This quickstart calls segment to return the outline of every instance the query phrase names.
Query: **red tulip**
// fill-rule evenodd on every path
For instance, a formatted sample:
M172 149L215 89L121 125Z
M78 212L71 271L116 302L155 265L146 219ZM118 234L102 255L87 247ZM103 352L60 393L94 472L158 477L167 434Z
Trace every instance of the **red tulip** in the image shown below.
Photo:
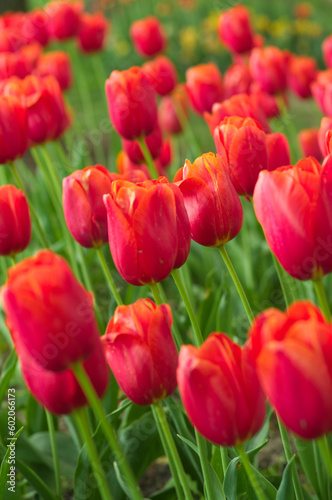
M323 157L326 157L328 153L326 143L326 135L329 130L332 130L332 117L323 117L321 121L320 127L318 131L318 141L320 149L321 152Z
M13 95L21 99L25 102L27 110L28 128L29 139L31 144L39 144L49 140L54 140L60 137L70 124L70 120L59 84L53 76L49 76L44 78L30 75L23 80L15 78L11 79L4 85L3 92L4 95Z
M20 50L25 44L24 38L19 30L14 28L5 28L0 31L0 53L5 52L16 52Z
M213 63L209 63L205 64L201 64L190 68L186 71L186 86L190 101L193 107L199 114L203 114L203 112L211 112L214 103L219 102L223 99L223 87L222 76L217 66Z
M332 164L327 164L324 168L313 158L308 158L299 161L295 166L282 167L272 172L261 172L256 185L253 198L256 215L263 228L269 246L287 272L292 276L301 280L316 279L332 271L332 249L331 245L332 221L332 189Z
M161 101L159 111L160 121L162 129L171 134L177 134L183 131L183 127L188 118L188 101L187 94L184 88L183 84L178 84L170 95L163 97Z
M177 74L176 69L173 63L167 57L163 56L157 56L154 60L148 61L144 64L143 64L142 68L148 79L150 84L157 94L161 96L167 95L174 89L177 82Z
M28 144L28 134L27 111L25 105L17 98L13 96L3 96L0 91L0 165L13 161L27 152Z
M199 349L189 345L181 347L177 372L177 378L181 397L185 408L191 422L204 437L220 446L236 446L251 438L262 426L265 416L265 399L256 374L250 351L237 345L223 333L212 333Z
M251 53L249 61L250 69L253 79L259 82L262 90L268 93L273 94L280 92L286 89L287 83L287 63L286 56L279 48L272 46L260 48L254 48Z
M66 261L61 257L50 251L44 250L35 255L22 261L8 270L8 280L1 289L1 297L7 323L11 331L17 335L24 346L37 363L47 370L58 372L67 369L73 363L84 360L91 355L99 339L98 328L95 320L92 295L86 291L76 279Z
M138 164L145 162L145 158L138 141L132 140L122 139L122 145L123 149L133 163ZM154 131L150 135L146 136L145 141L147 147L153 159L156 159L159 155L161 150L162 142L162 131L158 123Z
M72 370L68 369L58 372L47 370L36 361L20 339L15 333L12 333L15 346L20 361L23 378L28 388L35 398L49 411L56 414L68 414L77 409L87 404L86 399L76 379ZM105 358L101 342L98 339L91 353L83 363L84 368L98 396L102 397L107 387L109 379L108 369Z
M211 247L220 246L226 243L235 237L241 229L243 216L242 206L239 198L228 175L225 157L208 153L196 159L192 165L187 159L184 167L179 170L175 176L174 181L178 184L183 196L184 202L189 218L192 239L200 244Z
M58 40L64 40L75 36L78 32L80 21L80 16L83 9L83 2L72 2L65 0L55 0L57 1L52 1L47 4L45 10L49 20L49 31L52 38Z
M322 46L323 57L325 64L328 68L332 68L332 35L330 35L323 41Z
M324 434L332 431L332 402L331 398L332 386L332 330L331 325L326 323L319 309L309 302L294 302L285 313L275 309L269 309L257 316L249 332L248 348L251 349L256 362L257 372L264 391L271 404L275 409L288 429L304 439L314 439Z
M290 156L290 152L289 145L287 139L285 135L279 132L275 133L267 134L266 136L268 152L268 170L270 171L282 166L289 165L291 161Z
M104 199L108 216L108 224L109 244L115 265L123 278L128 282L135 285L141 285L155 283L163 280L170 274L173 269L182 266L186 260L190 249L190 227L181 192L176 185L168 183L165 177L161 177L157 180L144 182L136 184L124 181L115 181L112 185L112 191L110 195L105 195Z
M250 86L252 81L251 73L248 67L242 64L234 64L229 67L225 73L224 77L224 81L225 97L227 99L237 94L245 94L249 93Z
M254 40L253 31L250 22L249 12L244 6L238 5L220 15L218 23L218 33L221 40L227 47L230 50L237 53L249 52L254 46Z
M33 67L29 58L24 51L22 52L23 48L19 51L14 53L10 52L6 52L0 53L0 80L8 79L14 76L21 78L23 78L29 74L30 74L33 69Z
M148 81L142 69L138 67L133 67L128 70L120 72L116 70L112 72L105 86L108 103L110 118L115 130L125 139L131 140L151 134L157 126L157 106L155 93Z
M9 256L14 255L24 250L29 244L31 237L31 223L28 204L24 192L11 185L0 186L0 256Z
M298 140L299 144L304 156L307 157L311 156L315 158L319 162L323 159L323 155L320 148L318 140L318 135L319 129L315 127L314 128L306 129L301 130L298 134ZM325 140L324 145L325 147Z
M166 37L161 23L155 16L147 16L146 18L133 22L130 28L130 36L136 52L143 57L149 57L161 52L165 48L166 42Z
M258 176L261 170L267 169L268 165L268 151L266 135L259 123L251 118L242 118L234 116L233 117L225 118L214 131L214 137L216 148L218 153L227 155L229 165L228 170L231 180L238 194L242 195L251 196L253 192Z
M44 53L39 58L36 70L36 74L40 76L47 76L52 75L55 77L63 91L68 89L72 84L73 79L71 63L70 58L66 52L60 51L54 51L52 52Z
M145 164L137 164L133 163L125 152L121 150L118 154L116 160L116 168L120 175L127 174L130 172L136 172L143 177L135 181L131 182L142 182L145 180L151 179L148 168ZM130 180L132 179L127 179Z
M107 361L121 389L137 405L148 405L158 402L171 394L176 388L176 370L178 358L177 351L171 332L172 316L170 307L166 304L157 306L149 299L140 299L130 306L118 306L107 327L106 333L102 338Z
M330 69L323 71L318 72L316 80L311 84L311 88L312 94L318 106L322 112L332 118L332 67Z
M27 42L28 43L37 42L43 46L47 46L49 39L49 31L48 27L49 19L47 13L42 9L36 8L25 14L23 24L21 31Z
M311 96L311 83L315 80L317 72L317 64L315 59L311 57L303 56L292 56L288 65L288 84L291 89L298 97L303 98L307 98Z
M80 22L78 34L78 45L81 51L89 53L98 51L102 49L106 38L106 34L109 27L109 24L103 13L99 12L94 14L83 13L80 18Z

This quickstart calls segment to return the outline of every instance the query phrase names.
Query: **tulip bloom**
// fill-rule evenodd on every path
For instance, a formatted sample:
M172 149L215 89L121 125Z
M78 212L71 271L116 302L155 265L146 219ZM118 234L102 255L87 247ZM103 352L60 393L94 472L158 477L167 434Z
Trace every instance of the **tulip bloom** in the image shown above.
M323 58L325 63L328 68L332 68L332 35L330 35L323 41L322 46Z
M75 36L78 32L80 21L80 16L83 9L83 2L72 2L65 0L57 0L48 3L45 8L46 13L49 19L48 24L51 37L57 40L64 40Z
M245 94L249 93L251 82L252 84L252 79L250 71L248 67L244 65L240 64L234 64L229 67L225 73L224 80L225 100L237 94Z
M150 57L162 51L166 45L166 37L161 23L155 16L147 16L149 17L133 22L130 28L130 36L135 49L140 56L144 57Z
M11 185L0 186L0 256L12 256L24 250L29 244L31 237L31 223L28 203L26 198L24 192Z
M268 399L288 429L304 439L314 439L332 431L332 402L331 398L332 388L332 330L331 325L326 323L319 309L308 301L292 303L285 314L276 309L268 309L255 318L254 322L249 332L247 347L251 350L256 363L257 372L264 391Z
M8 79L14 76L21 78L23 78L30 74L33 69L33 67L30 60L25 53L22 48L20 51L15 53L7 52L0 53L0 80Z
M238 194L241 195L251 196L253 192L258 176L261 170L267 169L268 165L268 152L266 135L259 123L251 118L242 118L234 116L233 117L225 118L214 131L214 136L217 152L220 154L226 154L228 161L228 172L232 182Z
M78 34L78 45L81 51L88 53L94 52L98 51L102 49L105 41L108 28L109 24L103 13L94 13L96 14L83 13L80 18L80 22Z
M237 53L249 52L254 46L254 37L252 28L250 22L249 12L244 6L238 5L220 15L218 23L218 33L221 40L227 47L230 50Z
M162 98L159 109L159 117L162 129L171 134L177 134L182 132L182 127L188 118L188 101L187 94L183 85L184 84L178 84L171 94Z
M161 96L167 95L174 89L177 82L177 74L176 69L174 65L167 57L163 56L159 56L152 60L147 62L143 64L142 68L148 79L150 84L157 94Z
M16 333L12 332L13 339L20 363L23 378L28 388L38 402L42 405L49 411L56 414L68 414L77 409L87 404L86 398L76 379L72 370L68 369L58 372L51 371L46 369L37 362L31 355L29 351L15 334ZM88 358L83 362L83 366L97 394L100 398L104 395L109 379L108 369L103 350L102 343L98 341Z
M174 268L181 267L187 259L190 248L190 227L182 196L178 187L169 183L166 178L162 177L155 181L147 181L136 184L125 181L115 181L112 185L111 194L104 196L108 219L108 231L110 248L115 265L122 277L128 282L136 286L159 282L166 278Z
M287 139L285 135L279 132L275 133L267 134L266 136L268 152L268 170L270 171L282 166L289 165L291 160L290 157L290 152L289 145Z
M67 262L61 257L50 251L44 250L9 269L7 281L1 289L1 299L9 329L17 335L24 346L37 363L47 370L58 372L66 369L73 363L84 360L91 354L99 340L98 328L95 319L92 295L84 289L76 279Z
M318 106L322 112L332 118L332 68L329 69L324 71L318 71L316 79L311 85L312 94Z
M290 275L300 280L317 279L332 271L332 250L331 246L332 222L332 201L331 197L332 175L332 164L326 164L324 168L313 158L308 158L299 161L295 166L282 167L272 172L261 172L256 185L253 198L255 213L263 228L267 242L281 264Z
M122 145L123 149L133 163L138 164L145 162L145 158L141 148L139 142L134 140L130 141L122 138ZM159 155L161 150L162 142L162 133L159 124L157 124L156 128L150 135L146 136L145 141L147 147L153 159L156 159Z
M111 74L105 85L106 94L111 122L119 135L126 139L131 140L151 134L157 125L157 105L155 93L142 69L138 67L133 67L129 69L121 72L114 70Z
M225 157L208 153L196 159L192 165L187 159L184 167L179 170L175 176L174 181L178 184L183 196L184 202L189 218L192 239L202 245L212 247L217 247L226 243L235 237L241 229L243 217L242 205L229 177L227 170Z
M35 71L38 76L44 76L53 75L56 79L61 87L62 91L67 90L72 84L73 78L70 58L66 52L60 51L53 51L48 53L42 54L38 60L37 67Z
M262 90L268 93L273 94L280 92L286 89L287 85L287 63L286 56L279 48L272 46L269 46L261 48L254 48L250 54L249 65L252 76L260 85Z
M303 98L307 98L311 96L311 83L315 80L317 72L317 64L315 59L311 57L303 56L291 56L290 60L288 64L288 84L291 89L298 97Z
M188 345L181 347L177 372L177 378L181 397L185 408L191 422L204 437L220 446L237 446L249 439L258 431L264 422L265 414L265 398L257 377L250 351L237 345L223 333L211 333L200 348Z
M150 299L141 299L128 306L120 306L116 308L115 313L107 326L106 333L102 338L106 359L121 389L137 405L148 405L158 402L171 394L177 387L176 370L178 358L177 351L171 332L172 316L170 307L166 304L156 306Z
M202 64L189 68L186 72L186 87L192 106L199 114L203 114L203 112L211 112L214 103L219 102L223 99L223 87L222 76L217 66L213 63L208 63L206 64Z
M27 111L25 105L17 98L13 96L3 96L0 91L0 165L13 161L26 153L28 146L28 132Z
M320 127L318 131L318 141L320 149L321 152L323 157L326 157L328 153L326 143L326 135L329 130L332 130L332 117L323 117L321 121Z
M307 157L311 156L315 158L319 162L323 159L323 155L320 148L318 136L319 129L315 127L314 128L306 129L301 130L298 134L298 140L299 144L304 156ZM326 149L325 142L325 136L324 139L324 146Z

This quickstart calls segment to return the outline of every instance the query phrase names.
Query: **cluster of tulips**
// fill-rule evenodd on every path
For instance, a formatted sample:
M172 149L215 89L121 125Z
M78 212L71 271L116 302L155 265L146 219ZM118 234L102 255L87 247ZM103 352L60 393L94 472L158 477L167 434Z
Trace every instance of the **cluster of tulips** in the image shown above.
M332 318L321 278L332 271L332 37L323 42L324 59L331 69L319 72L314 59L267 46L252 28L248 11L240 4L220 14L218 28L220 39L231 51L234 61L223 76L214 62L188 68L185 83L179 83L175 64L162 53L168 44L161 22L153 16L134 22L129 32L137 53L148 60L141 66L112 72L105 85L110 120L122 143L115 173L99 164L74 171L62 179L62 189L44 144L61 138L71 126L72 116L62 93L71 82L69 56L42 52L49 39L63 40L75 36L82 51L101 50L108 23L102 15L83 14L80 2L57 1L27 14L10 14L0 17L0 163L10 165L21 189L9 184L0 186L0 255L13 259L0 293L2 307L27 388L48 412L60 415L75 414L103 500L114 498L99 460L83 408L90 404L112 449L125 493L132 499L144 499L109 419L105 415L101 401L110 383L117 386L135 405L150 405L174 480L174 498L185 500L198 498L170 431L162 403L178 389L184 409L195 431L188 441L191 452L199 455L205 488L198 492L208 500L233 498L226 486L227 472L239 455L250 482L244 498L305 498L290 449L287 429L293 433L302 467L317 498L328 500L332 485L332 449L329 435L332 431ZM241 299L250 324L245 344L239 345L225 333L213 332L204 340L180 270L187 261L192 242L219 250ZM272 307L255 316L224 246L242 230L243 205L251 203L275 260L287 307L285 313ZM50 195L73 240L68 243L66 259L50 249L32 203L26 196L14 163L29 150L50 169ZM243 446L261 430L271 406L276 413L288 463L278 494L276 488L251 464ZM271 130L269 119L287 113L289 88L301 100L313 96L324 115L320 128L300 132L299 141L304 156L293 166L287 136ZM105 330L87 276L75 254L83 255L81 247L95 249L117 306ZM172 275L193 325L189 334L176 325L161 282ZM126 283L139 287L148 285L155 301L146 296L127 306L114 281L101 247L108 244L116 270ZM171 182L168 172L172 159L172 136L184 133L196 154L193 163L186 159ZM215 142L215 152L201 152L190 128L189 107L204 118ZM320 306L296 298L290 277L313 282ZM30 213L44 249L16 263L17 255L29 246L31 238ZM215 472L212 457L221 446L221 471ZM49 498L61 499L61 482L58 477L56 495L49 491Z

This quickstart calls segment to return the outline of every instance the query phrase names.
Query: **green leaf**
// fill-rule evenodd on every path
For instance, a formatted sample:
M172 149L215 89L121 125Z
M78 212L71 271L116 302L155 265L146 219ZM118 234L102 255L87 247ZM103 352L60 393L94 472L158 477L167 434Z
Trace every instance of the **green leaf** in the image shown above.
M199 455L198 447L192 442L189 440L178 434L177 437L180 439L188 446L198 455Z
M271 417L273 414L273 410L269 406L268 411L264 423L259 432L255 434L252 438L245 443L244 447L247 453L251 454L251 451L257 449L257 446L260 450L259 446L263 441L266 445L266 441L269 435L269 426Z
M314 458L314 445L313 441L302 440L298 437L294 436L296 447L302 468L306 476L313 488L317 495L319 492L319 485L318 483L316 466Z
M166 484L163 489L156 492L151 495L150 495L149 499L152 500L177 500L177 494L174 485L174 481L172 477Z
M48 430L46 416L44 408L39 404L31 394L29 394L26 406L26 429L28 434L32 434L37 433Z
M6 488L8 488L7 483L7 479L8 481L7 475L10 471L10 467L15 465L15 454L17 440L23 429L23 425L16 433L12 440L8 442L6 451L2 460L0 471L0 498L3 498L4 493ZM12 448L14 451L14 455L11 457Z
M293 455L291 459L288 463L283 473L281 482L277 493L276 500L294 500L294 491L292 481L292 469L295 465L294 461L295 457L295 455Z
M17 356L15 350L12 350L12 351L7 359L2 371L2 374L0 382L0 405L4 397L9 385L11 379L15 372L16 367L17 363Z

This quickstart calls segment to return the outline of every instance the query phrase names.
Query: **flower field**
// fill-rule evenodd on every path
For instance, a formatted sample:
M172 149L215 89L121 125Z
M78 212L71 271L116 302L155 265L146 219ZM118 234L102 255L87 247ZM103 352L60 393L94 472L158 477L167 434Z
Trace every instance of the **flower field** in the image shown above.
M313 2L228 2L128 0L25 0L20 12L0 11L0 499L93 500L332 500L332 35L328 0Z

